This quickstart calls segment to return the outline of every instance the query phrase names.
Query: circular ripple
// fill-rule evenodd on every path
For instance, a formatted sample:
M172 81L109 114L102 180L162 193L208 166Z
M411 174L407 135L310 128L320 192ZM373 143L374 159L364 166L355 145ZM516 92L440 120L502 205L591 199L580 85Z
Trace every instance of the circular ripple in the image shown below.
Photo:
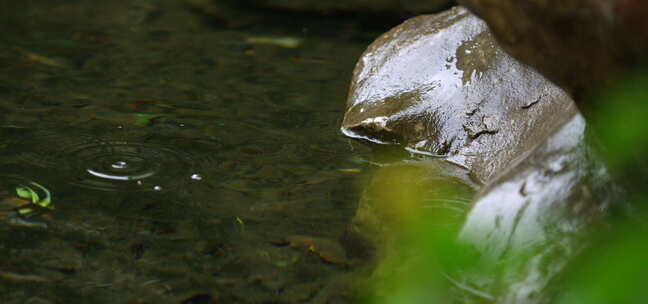
M186 154L161 145L140 143L107 141L90 143L72 147L67 154L75 159L74 164L76 178L73 183L80 186L103 190L150 190L157 191L171 187L179 181L191 175L190 170L193 166L193 160Z
M193 158L185 149L193 143L168 139L143 139L138 136L126 136L122 139L89 136L48 132L23 133L21 139L12 144L20 163L27 164L47 170L45 174L57 174L76 186L107 191L159 191L172 189L195 180L192 176L196 174L193 170L197 167Z

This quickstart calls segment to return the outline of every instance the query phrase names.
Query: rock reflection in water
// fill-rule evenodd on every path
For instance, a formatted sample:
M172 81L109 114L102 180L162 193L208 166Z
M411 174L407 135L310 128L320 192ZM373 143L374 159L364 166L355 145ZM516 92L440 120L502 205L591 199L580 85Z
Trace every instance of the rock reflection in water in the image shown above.
M348 228L346 238L351 238L354 242L365 243L365 248L359 248L357 244L345 244L351 251L352 256L356 250L358 256L375 258L379 260L390 254L389 252L398 248L403 229L413 226L420 216L424 218L424 214L431 214L435 215L444 214L448 218L438 222L440 229L446 229L447 224L459 225L464 219L466 213L471 207L471 199L475 191L480 186L469 178L468 170L442 160L424 161L406 161L383 165L376 169L369 184L365 188L354 218Z

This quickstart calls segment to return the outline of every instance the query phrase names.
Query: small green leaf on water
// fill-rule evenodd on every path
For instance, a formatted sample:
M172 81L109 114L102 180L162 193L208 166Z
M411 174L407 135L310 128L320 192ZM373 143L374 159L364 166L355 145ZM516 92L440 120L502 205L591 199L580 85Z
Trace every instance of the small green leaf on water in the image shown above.
M31 182L31 184L39 188L44 192L46 197L42 200L38 200L33 203L35 203L42 207L47 208L54 209L52 208L54 207L50 206L51 202L51 194L49 190L43 186L35 182Z
M31 193L31 197L32 203L33 203L37 204L40 200L40 198L37 193L30 188L29 189Z
M49 206L51 205L51 201L48 199L44 199L42 200L37 202L36 204L42 207L47 208L54 209L54 207L53 206Z
M19 197L25 199L30 199L33 203L37 203L40 199L40 198L36 192L29 187L26 187L20 186L16 188L16 192Z
M31 182L30 184L38 188L44 192L45 198L41 199L37 192L32 189L31 187L27 186L20 186L16 187L16 192L18 197L31 200L31 202L35 204L45 208L54 209L51 205L52 201L51 198L51 194L49 190L43 186L35 182Z
M20 186L16 188L16 190L17 196L24 199L31 199L31 189L30 189L27 187L22 187Z

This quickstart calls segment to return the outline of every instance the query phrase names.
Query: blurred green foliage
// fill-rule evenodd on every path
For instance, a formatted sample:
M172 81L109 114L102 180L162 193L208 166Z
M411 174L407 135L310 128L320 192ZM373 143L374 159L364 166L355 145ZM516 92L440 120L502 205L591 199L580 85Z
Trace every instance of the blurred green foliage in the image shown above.
M627 194L623 200L616 202L617 208L623 207L625 212L610 219L609 226L601 230L600 235L592 236L593 246L571 264L563 280L564 290L555 302L560 304L647 303L648 297L648 256L648 186L645 182L648 178L648 169L646 159L648 151L648 73L642 72L625 78L618 86L608 90L596 98L593 118L587 120L590 126L590 142L594 144L617 182L623 187Z
M624 169L624 167L633 165L636 151L648 151L648 110L648 73L640 73L623 81L620 85L605 92L594 101L598 106L594 113L594 119L589 119L588 123L593 125L594 136L598 138L603 154L606 158L606 164L613 169Z
M382 168L374 177L374 183L369 188L373 200L380 201L373 206L384 210L376 211L384 214L382 224L388 225L387 248L383 248L377 268L374 272L370 283L373 293L365 302L385 304L406 303L450 303L452 296L450 291L453 287L448 274L470 267L472 262L464 249L456 243L455 238L464 219L452 204L463 199L467 200L474 194L463 185L454 181L449 182L441 179L441 173L431 173L421 169L403 166L394 168Z
M590 304L631 303L645 303L648 299L648 289L645 285L648 281L648 225L634 221L626 221L624 222L616 223L616 227L607 233L595 237L595 245L573 262L564 279L565 292L558 297L556 304L575 304L586 303Z

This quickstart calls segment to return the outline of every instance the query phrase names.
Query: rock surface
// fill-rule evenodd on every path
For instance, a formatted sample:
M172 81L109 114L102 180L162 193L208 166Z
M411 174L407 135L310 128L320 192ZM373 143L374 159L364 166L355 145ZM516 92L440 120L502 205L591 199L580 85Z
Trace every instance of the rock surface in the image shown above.
M556 0L552 1L540 0L519 1L515 0L461 0L460 2L486 21L500 43L508 52L521 61L537 68L541 73L578 96L586 96L601 88L609 85L618 77L633 69L642 61L646 61L645 55L648 50L648 3L640 0Z
M557 291L556 282L570 261L590 245L590 237L606 216L615 196L614 188L610 184L610 178L606 170L585 144L584 138L585 122L582 116L575 115L544 143L536 148L529 156L500 176L478 194L473 207L467 217L459 237L460 241L468 244L476 250L481 257L486 268L474 273L467 281L479 289L496 295L499 303L546 303Z
M544 75L571 93L581 111L588 121L588 133L589 140L609 164L618 163L613 150L618 149L632 151L624 157L633 165L617 168L609 166L613 178L626 188L630 200L642 201L648 176L645 156L648 150L641 144L644 140L639 137L627 142L623 147L616 145L614 138L599 138L601 134L609 134L610 126L605 123L610 112L626 111L627 119L623 120L624 130L619 131L626 137L644 126L641 118L634 125L628 122L635 116L645 117L648 113L644 106L646 99L641 97L647 89L635 91L636 96L627 97L629 102L621 98L606 97L611 91L618 90L635 81L636 74L645 75L648 62L648 2L639 0L530 0L526 1L508 0L462 0L461 2L487 22L498 41L506 51L519 60L534 67Z
M374 142L404 144L407 149L424 154L442 157L456 164L468 168L479 181L485 182L508 166L514 160L541 143L559 125L572 117L576 111L574 104L566 93L530 68L516 61L497 46L485 23L463 8L454 8L441 14L415 17L384 34L368 47L356 66L351 85L342 130L347 136L366 139Z

